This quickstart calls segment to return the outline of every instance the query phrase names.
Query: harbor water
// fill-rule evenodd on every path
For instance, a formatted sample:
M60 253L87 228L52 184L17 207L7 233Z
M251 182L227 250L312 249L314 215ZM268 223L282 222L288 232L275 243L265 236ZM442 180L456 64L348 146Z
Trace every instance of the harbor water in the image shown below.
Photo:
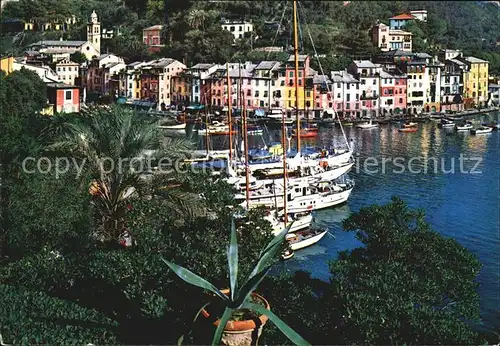
M354 148L356 164L349 175L357 182L354 190L346 205L335 208L317 211L315 215L316 224L329 229L335 236L325 236L317 245L297 252L293 258L280 264L280 271L306 270L314 277L325 280L329 279L328 262L336 258L338 251L354 248L360 245L353 233L342 231L341 223L350 213L368 205L389 203L392 196L399 196L413 208L422 208L426 210L426 218L434 230L445 236L454 238L478 257L483 265L478 277L482 319L485 327L494 330L500 330L500 136L499 132L472 136L469 132L456 132L452 129L440 128L433 122L418 124L418 131L414 133L402 133L398 131L399 124L389 124L370 129L345 128L346 136ZM321 128L317 139L303 140L303 145L329 146L333 143L345 143L340 128ZM475 116L471 120L476 128L484 121L499 121L499 112ZM280 140L280 130L273 130L262 135L266 142ZM253 138L250 145L258 146L261 139Z

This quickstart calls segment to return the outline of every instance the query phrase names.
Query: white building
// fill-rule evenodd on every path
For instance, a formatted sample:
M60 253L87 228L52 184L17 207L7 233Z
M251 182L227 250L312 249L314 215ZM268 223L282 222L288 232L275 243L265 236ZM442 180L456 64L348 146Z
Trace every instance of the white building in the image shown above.
M410 11L410 15L412 15L416 19L425 22L427 22L427 10L412 10L414 11Z
M76 81L79 76L79 64L68 60L63 60L55 63L55 70L58 76L59 82L71 85L76 85Z
M347 69L342 71L332 71L331 73L333 100L333 107L340 116L349 117L361 117L360 102L360 81L351 74L347 72ZM332 108L330 102L328 102L328 108Z
M246 35L250 35L253 31L253 24L249 21L234 21L224 20L221 25L223 30L229 31L234 37L235 42L238 39L243 39Z
M261 61L255 68L253 71L252 84L252 88L254 91L253 108L269 108L272 104L273 96L279 88L277 81L278 72L281 66L280 62L274 61Z
M407 107L410 114L414 114L422 112L427 99L427 93L430 89L429 74L425 61L413 61L408 63L407 68Z
M55 83L59 82L59 79L57 74L48 66L40 66L27 64L26 62L22 61L20 62L14 61L13 66L13 71L20 70L23 68L34 72L46 83Z
M490 96L490 102L492 105L499 106L500 104L500 85L496 84L489 84L488 87L488 93Z
M359 95L361 103L360 107L362 117L370 116L378 116L380 112L379 98L380 82L380 73L382 69L381 65L375 64L367 60L355 60L348 66L347 71L353 75L360 83L360 91Z

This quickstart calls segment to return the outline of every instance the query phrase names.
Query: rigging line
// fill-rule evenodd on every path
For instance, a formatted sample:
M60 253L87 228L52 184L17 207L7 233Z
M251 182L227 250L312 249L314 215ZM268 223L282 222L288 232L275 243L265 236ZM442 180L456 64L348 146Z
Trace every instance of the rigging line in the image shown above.
M309 25L304 21L308 35L312 45L314 53L318 63L321 73L323 76L325 75L318 55L316 49L315 45L312 39L311 33L309 29ZM335 108L336 107L332 107L333 113L334 111L335 116L338 120L343 136L347 146L348 150L351 151L351 147L350 146L344 129L342 125L342 123ZM330 88L327 82L326 84L328 92L333 96L333 92ZM301 10L304 11L303 5L299 2L298 3ZM325 81L326 82L326 78Z
M284 7L277 30L272 42L271 46L274 46L275 43L278 35L281 30L282 25L285 14L288 6L288 2L286 0L284 6ZM270 51L267 53L266 60L269 58L271 51Z

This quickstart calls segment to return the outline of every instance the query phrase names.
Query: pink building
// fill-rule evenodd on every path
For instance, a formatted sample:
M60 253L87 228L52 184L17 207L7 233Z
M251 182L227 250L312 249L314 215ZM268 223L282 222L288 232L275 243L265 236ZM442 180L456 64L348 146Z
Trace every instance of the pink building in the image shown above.
M407 105L407 77L403 74L399 75L395 75L395 86L394 91L395 89L394 102L394 109L395 113L405 112Z

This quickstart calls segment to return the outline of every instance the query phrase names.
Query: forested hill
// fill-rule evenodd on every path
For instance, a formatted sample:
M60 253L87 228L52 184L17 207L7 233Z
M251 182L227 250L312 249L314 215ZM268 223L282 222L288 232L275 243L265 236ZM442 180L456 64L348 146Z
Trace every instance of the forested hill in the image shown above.
M150 25L168 23L165 35L167 46L162 53L192 63L203 61L221 62L229 59L258 58L258 55L249 53L252 48L273 45L290 46L291 38L292 2L276 0L268 1L225 1L149 0L22 0L7 4L2 18L13 18L43 20L48 18L76 14L81 20L80 25L64 34L67 39L85 39L85 21L93 9L97 11L104 28L119 28L122 35L106 42L105 49L132 59L144 53L141 41L142 29ZM388 17L416 9L428 10L428 24L419 23L410 27L415 37L414 50L432 52L440 48L456 48L490 61L492 70L499 72L500 59L499 54L500 11L497 3L489 1L299 1L299 19L301 23L300 41L302 50L311 54L312 47L308 36L310 32L319 54L357 56L368 56L376 51L370 43L369 30L377 21L388 23ZM235 47L231 45L231 36L221 30L220 18L253 20L257 39L246 38ZM23 44L39 38L24 35ZM274 23L282 23L282 29L278 34Z

